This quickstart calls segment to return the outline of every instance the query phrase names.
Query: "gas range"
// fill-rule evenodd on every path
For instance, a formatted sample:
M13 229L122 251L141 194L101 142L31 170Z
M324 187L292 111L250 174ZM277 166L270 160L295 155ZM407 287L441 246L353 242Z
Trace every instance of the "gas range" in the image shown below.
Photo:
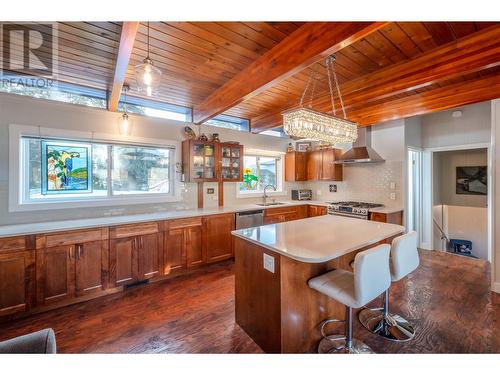
M349 201L342 201L340 202L328 202L328 214L360 218L363 219L368 219L370 209L384 206L381 204L363 202Z

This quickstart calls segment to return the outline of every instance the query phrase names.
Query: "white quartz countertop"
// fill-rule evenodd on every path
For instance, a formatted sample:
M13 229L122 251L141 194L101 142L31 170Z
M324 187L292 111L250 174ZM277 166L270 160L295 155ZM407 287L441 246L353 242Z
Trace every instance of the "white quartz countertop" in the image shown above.
M185 209L142 214L113 216L105 216L98 218L81 219L43 222L26 224L0 226L0 238L3 237L61 231L79 229L135 223L142 222L175 219L229 213L241 212L255 210L301 205L320 205L327 206L327 203L318 201L280 201L285 204L264 207L257 204L251 204L229 207L221 207L198 209Z
M322 263L339 257L353 251L376 243L387 238L403 233L405 228L399 225L382 223L368 220L331 215L326 215L305 219L232 231L233 235L251 242L270 250L299 261L307 263Z
M373 208L368 211L375 213L380 213L387 214L399 212L404 210L403 209L402 207L392 207L382 206L384 207Z

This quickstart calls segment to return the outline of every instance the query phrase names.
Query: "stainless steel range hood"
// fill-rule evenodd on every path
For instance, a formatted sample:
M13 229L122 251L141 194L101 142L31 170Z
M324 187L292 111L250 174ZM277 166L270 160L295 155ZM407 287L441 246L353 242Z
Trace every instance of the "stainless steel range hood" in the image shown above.
M341 155L337 163L343 164L362 163L373 163L382 162L386 161L371 147L371 127L359 127L358 130L358 137L355 143L353 143L353 147Z

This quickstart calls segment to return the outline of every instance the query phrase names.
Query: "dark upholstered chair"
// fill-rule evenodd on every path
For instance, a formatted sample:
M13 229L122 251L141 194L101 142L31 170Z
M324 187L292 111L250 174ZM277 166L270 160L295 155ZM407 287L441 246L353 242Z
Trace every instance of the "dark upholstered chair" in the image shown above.
M22 336L16 337L6 341L0 342L0 353L7 354L56 354L56 343L55 334L53 330L49 328Z

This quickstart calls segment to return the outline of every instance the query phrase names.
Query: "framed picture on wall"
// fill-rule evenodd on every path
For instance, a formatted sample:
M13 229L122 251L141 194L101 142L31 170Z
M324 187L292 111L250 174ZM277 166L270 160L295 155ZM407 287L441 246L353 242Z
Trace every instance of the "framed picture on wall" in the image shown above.
M456 194L469 195L487 195L487 166L460 166L456 168Z
M300 152L305 152L311 149L311 142L297 142L296 145L296 150Z

